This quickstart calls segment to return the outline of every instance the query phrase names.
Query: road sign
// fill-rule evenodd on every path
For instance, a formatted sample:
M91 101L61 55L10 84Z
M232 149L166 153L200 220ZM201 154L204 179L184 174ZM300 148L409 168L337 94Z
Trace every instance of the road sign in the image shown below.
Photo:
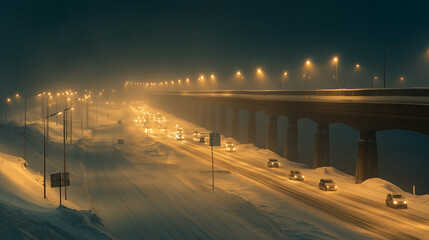
M60 206L61 204L61 187L64 186L70 186L70 183L69 172L66 172L62 173L61 172L57 173L51 174L51 188L58 187L60 188L59 192Z
M220 133L210 133L210 146L220 146L221 144L221 142Z
M66 173L57 173L51 174L51 188L66 186L70 186L70 183L69 172L64 172Z

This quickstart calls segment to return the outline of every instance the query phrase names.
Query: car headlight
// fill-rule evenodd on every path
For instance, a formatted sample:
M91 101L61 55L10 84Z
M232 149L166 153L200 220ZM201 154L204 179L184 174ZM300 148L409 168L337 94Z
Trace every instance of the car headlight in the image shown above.
M395 204L397 204L397 201L392 202Z
M404 204L407 204L407 201L404 201Z

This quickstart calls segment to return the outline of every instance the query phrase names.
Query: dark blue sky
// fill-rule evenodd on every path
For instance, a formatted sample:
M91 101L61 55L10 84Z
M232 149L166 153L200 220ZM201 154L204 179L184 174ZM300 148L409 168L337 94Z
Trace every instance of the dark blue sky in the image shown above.
M306 58L311 58L318 70L314 72L313 88L324 88L333 87L332 75L333 69L328 63L335 54L340 57L339 77L347 87L369 87L362 82L369 73L356 73L352 68L357 62L371 65L376 75L382 77L383 51L384 44L403 44L400 48L390 49L388 53L388 87L403 86L429 86L429 57L427 51L429 47L429 1L421 1L224 1L134 1L42 1L10 1L0 3L0 67L1 95L20 90L30 91L50 86L53 88L89 84L94 87L106 86L112 83L121 83L126 80L171 80L188 75L192 78L201 73L216 73L220 81L227 82L232 74L239 68L248 76L252 75L257 66L261 66L267 74L267 88L273 88L282 71L289 70L291 78L284 88L297 89L302 88L301 68ZM406 84L401 85L396 79L402 75L406 76Z

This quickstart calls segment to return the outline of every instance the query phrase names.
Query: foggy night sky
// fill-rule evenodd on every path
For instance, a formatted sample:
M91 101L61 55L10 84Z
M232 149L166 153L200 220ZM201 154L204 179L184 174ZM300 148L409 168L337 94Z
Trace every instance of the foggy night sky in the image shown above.
M262 67L267 75L267 88L274 88L276 80L285 69L291 73L291 82L284 88L299 89L304 85L298 84L301 66L309 57L318 69L313 88L333 88L331 76L333 69L329 64L334 55L339 57L339 79L347 81L346 87L369 87L362 82L367 73L356 73L352 67L357 63L371 65L375 75L382 79L383 49L384 44L403 44L400 48L388 49L388 87L407 86L429 86L429 1L216 1L51 1L10 1L0 3L0 76L1 86L0 95L4 96L19 91L31 91L49 88L55 89L59 86L71 87L85 84L90 87L120 84L127 80L136 81L147 81L174 80L188 76L193 80L200 73L215 73L220 82L227 83L236 70L240 70L249 77L258 66ZM406 85L397 85L396 79L402 75L406 76Z

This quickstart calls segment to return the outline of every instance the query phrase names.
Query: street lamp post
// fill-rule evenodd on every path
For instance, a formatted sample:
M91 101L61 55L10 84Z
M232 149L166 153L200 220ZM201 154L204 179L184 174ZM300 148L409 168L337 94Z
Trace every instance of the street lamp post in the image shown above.
M336 82L336 87L338 90L338 81L339 83L338 76L338 58L336 57L334 57L333 61L335 62L335 66L336 72L335 76Z
M311 63L310 59L309 61L308 59L306 62L307 71L306 75L307 85L307 90L309 90L309 70Z
M33 96L37 96L35 95L39 96L43 93L41 92L39 92L37 93L25 96L24 101L24 160L27 160L26 155L26 144L27 136L26 131L27 133L26 128L26 114L27 102L27 98Z
M5 104L5 122L7 126L8 123L8 105L11 101L11 99L9 98L7 98Z
M286 70L284 73L283 71L282 77L280 78L279 85L281 91L282 89L282 80L287 78L288 74L288 73Z
M48 137L46 133L48 132L49 126L48 124L44 133L44 170L43 169L44 176L43 180L44 190L44 197L46 200L46 161L48 153L48 141L49 141ZM54 113L45 117L44 116L44 121L46 118L46 122L49 122L49 118L56 115L60 115L63 113L60 111L55 113ZM45 125L44 128L45 130Z
M65 125L66 121L66 117L65 116L67 111L72 110L74 109L70 107L63 110L63 146L64 164L64 173L67 172L66 169L66 129ZM65 200L67 200L67 195L66 186L64 186L64 190Z

